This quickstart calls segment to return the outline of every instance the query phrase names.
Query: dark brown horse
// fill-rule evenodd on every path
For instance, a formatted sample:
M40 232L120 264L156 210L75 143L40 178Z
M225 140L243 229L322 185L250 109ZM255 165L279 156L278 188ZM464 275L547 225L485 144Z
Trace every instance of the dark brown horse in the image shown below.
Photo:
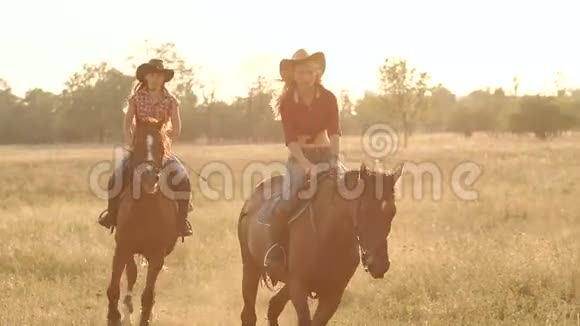
M118 303L120 295L120 279L126 267L126 272L128 287L124 303L130 316L133 310L132 299L132 291L137 278L137 269L134 259L135 254L142 254L148 260L148 269L145 288L141 298L142 307L140 325L149 325L154 301L154 291L157 278L164 264L164 258L173 251L178 237L176 225L177 217L177 207L175 202L164 193L160 179L164 162L167 158L169 151L169 141L162 126L156 120L138 121L134 136L134 149L129 159L130 182L125 186L120 198L118 217L115 239L116 245L113 258L111 279L107 292L109 302L108 309L108 319L109 325L121 325L121 315L118 309Z
M387 241L393 219L396 213L394 187L402 172L402 164L391 174L371 172L363 164L359 170L348 171L339 179L324 177L318 180L315 196L309 200L307 209L300 209L289 225L287 248L287 269L283 274L275 277L286 284L270 299L267 316L271 326L278 325L278 318L289 299L293 303L300 326L326 325L338 308L344 291L361 260L366 269L373 278L382 278L390 266ZM244 305L241 315L242 326L256 326L255 304L258 286L261 277L265 282L267 275L263 268L263 259L269 244L266 226L261 223L257 213L268 200L270 191L280 189L282 177L278 176L261 183L244 206L240 215L238 230L243 266L242 290ZM315 292L319 301L313 318L310 313L308 297Z

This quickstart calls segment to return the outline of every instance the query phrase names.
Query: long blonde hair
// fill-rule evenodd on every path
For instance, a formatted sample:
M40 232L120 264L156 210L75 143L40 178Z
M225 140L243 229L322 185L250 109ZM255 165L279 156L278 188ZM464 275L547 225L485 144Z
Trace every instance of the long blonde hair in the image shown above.
M286 98L295 89L296 85L292 75L291 78L284 78L281 80L283 83L282 87L278 88L279 89L274 88L272 95L272 99L270 103L272 110L275 119L279 119L281 113L280 111L281 105ZM317 86L322 85L322 74L321 70L317 70L318 75L315 84Z

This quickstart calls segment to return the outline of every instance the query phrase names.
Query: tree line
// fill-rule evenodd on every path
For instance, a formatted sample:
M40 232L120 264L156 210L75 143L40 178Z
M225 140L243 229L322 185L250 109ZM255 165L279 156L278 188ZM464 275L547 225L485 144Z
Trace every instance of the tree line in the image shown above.
M442 85L430 85L430 75L417 69L402 58L387 58L377 69L381 77L377 91L368 91L362 99L352 100L347 89L338 93L342 129L345 134L360 134L373 123L386 122L401 132L405 147L409 136L418 132L456 132L468 137L474 132L532 134L541 139L548 139L580 127L580 89L559 89L555 95L518 95L519 79L515 76L512 89L478 89L460 98ZM69 77L62 92L58 95L39 89L31 89L21 98L13 94L7 81L0 79L0 143L7 144L18 143L119 142L122 138L121 126L124 106L134 84L134 76L125 74L106 63L87 64L78 72ZM180 99L183 130L180 140L193 141L278 142L282 140L281 126L270 105L278 87L259 75L245 94L228 103L216 97L216 89L200 82L196 68L184 60L173 43L165 43L158 46L147 45L147 58L153 56L162 58L176 73L170 89ZM146 58L130 58L134 68Z

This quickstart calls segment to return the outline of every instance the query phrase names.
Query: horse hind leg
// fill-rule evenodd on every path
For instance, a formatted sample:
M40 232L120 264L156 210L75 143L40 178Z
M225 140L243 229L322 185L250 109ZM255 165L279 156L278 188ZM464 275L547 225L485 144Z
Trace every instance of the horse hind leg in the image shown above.
M278 319L286 305L289 300L289 293L288 289L285 284L280 291L273 296L270 300L268 306L267 318L270 326L279 326Z
M141 298L142 308L140 320L140 326L146 326L150 325L151 321L151 314L154 303L155 289L155 285L159 274L163 266L164 262L164 256L165 255L161 254L156 257L150 257L149 262L147 274L146 285Z
M243 309L241 315L242 326L255 326L257 319L255 308L257 294L260 277L259 271L253 263L249 261L245 261L243 264L242 289L242 293L244 304Z
M253 260L248 245L248 215L245 213L248 202L246 202L239 217L238 226L238 238L240 246L242 264L243 268L242 275L242 284L243 308L240 317L242 326L255 326L257 319L255 309L256 300L259 282L261 276L259 268Z

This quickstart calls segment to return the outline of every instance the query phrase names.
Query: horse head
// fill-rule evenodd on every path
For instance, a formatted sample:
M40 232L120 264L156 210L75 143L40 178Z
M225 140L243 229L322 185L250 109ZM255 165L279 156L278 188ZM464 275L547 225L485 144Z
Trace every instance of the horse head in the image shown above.
M361 259L363 265L373 278L383 278L390 266L387 238L391 229L391 225L396 213L394 187L402 173L403 166L399 165L393 173L383 173L368 170L364 163L359 170L348 171L345 176L349 188L354 187L358 189L357 195L351 202L351 214L355 231L362 254Z
M133 153L131 161L132 167L134 171L134 178L145 192L149 194L155 194L159 187L159 178L163 165L169 154L169 147L170 143L165 128L164 124L155 119L137 120L136 128L133 139Z

